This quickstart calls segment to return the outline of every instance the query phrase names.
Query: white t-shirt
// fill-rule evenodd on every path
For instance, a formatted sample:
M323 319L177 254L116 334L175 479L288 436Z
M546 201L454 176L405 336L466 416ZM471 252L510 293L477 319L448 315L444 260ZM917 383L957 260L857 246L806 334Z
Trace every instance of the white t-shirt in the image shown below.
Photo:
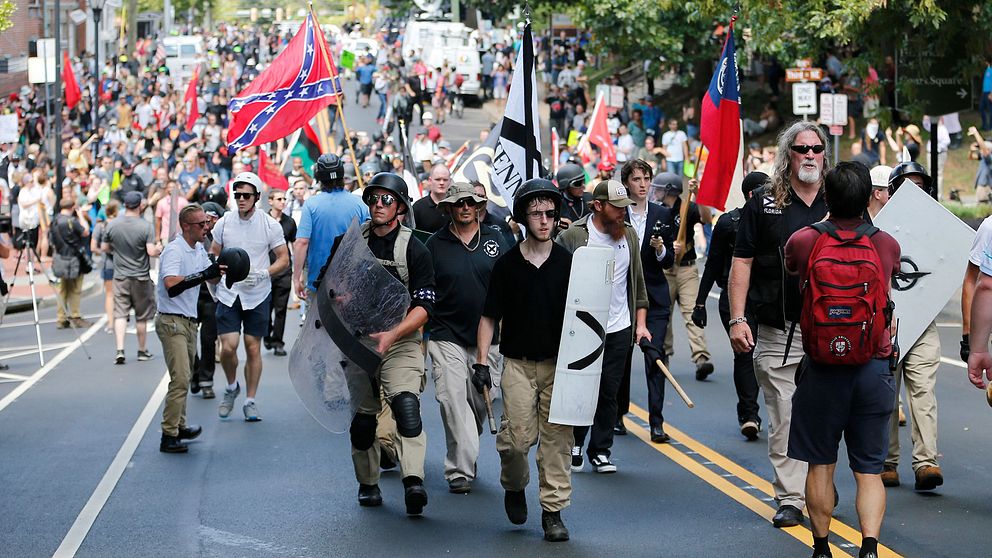
M614 271L614 278L607 329L607 333L614 333L622 330L632 325L627 292L627 278L630 267L630 251L627 240L626 235L619 240L615 240L597 229L591 217L588 222L589 238L588 246L605 246L613 249L615 258Z
M681 130L676 130L675 132L667 131L662 135L662 145L668 153L667 160L673 162L682 162L684 159L683 145L688 141L687 135Z
M969 262L979 267L982 273L992 276L992 217L986 217L978 229L970 252Z
M265 213L256 209L248 219L241 219L238 210L227 212L216 224L213 230L214 242L219 244L224 248L242 248L248 253L251 263L251 272L269 268L269 251L286 243L282 229L277 221ZM236 283L228 290L225 280L218 283L217 294L218 301L229 307L233 306L236 299L240 296L243 309L250 310L262 303L271 291L271 280L267 279L250 287L241 282Z
M34 203L29 208L26 204L40 201L45 193L42 187L35 186L30 188L22 188L18 195L19 217L19 222L18 227L24 230L30 230L39 226L40 222L40 203Z

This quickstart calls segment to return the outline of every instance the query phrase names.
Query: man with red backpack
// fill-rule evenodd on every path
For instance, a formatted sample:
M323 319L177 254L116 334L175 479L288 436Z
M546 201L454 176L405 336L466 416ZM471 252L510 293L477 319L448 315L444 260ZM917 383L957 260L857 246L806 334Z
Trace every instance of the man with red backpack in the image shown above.
M835 498L833 479L840 439L845 438L850 465L857 483L858 510L863 539L859 558L877 558L877 542L885 507L885 489L880 478L888 446L888 420L895 406L895 381L890 366L894 351L889 328L893 311L888 292L892 274L899 271L900 247L895 239L867 223L862 217L873 189L868 169L859 163L842 162L824 175L825 197L830 210L828 219L794 232L784 247L786 272L800 277L802 300L801 326L804 357L797 375L788 450L788 457L808 463L806 499L814 540L814 558L831 557L827 539Z

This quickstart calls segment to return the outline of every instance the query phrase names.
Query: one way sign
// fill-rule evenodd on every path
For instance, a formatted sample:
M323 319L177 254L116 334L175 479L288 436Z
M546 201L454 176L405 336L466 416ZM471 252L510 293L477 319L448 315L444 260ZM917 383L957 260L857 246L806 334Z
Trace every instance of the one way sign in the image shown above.
M793 113L798 116L812 115L817 113L816 90L816 84L807 82L801 83L794 83L792 87L793 107Z

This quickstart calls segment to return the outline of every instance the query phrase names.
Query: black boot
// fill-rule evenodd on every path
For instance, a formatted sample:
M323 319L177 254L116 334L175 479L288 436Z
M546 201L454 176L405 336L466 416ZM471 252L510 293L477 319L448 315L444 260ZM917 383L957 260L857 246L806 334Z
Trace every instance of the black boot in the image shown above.
M177 439L181 440L191 440L197 438L202 432L202 427L198 425L189 425L179 428Z
M179 436L171 436L163 434L161 438L160 447L160 452L169 453L184 453L188 452L188 447L180 442Z
M360 506L367 507L374 507L382 505L382 497L381 492L377 484L371 485L360 484L358 498Z
M552 512L546 511L542 511L542 526L544 530L544 540L551 542L560 542L569 540L569 533L562 520L559 511Z
M527 520L527 507L525 493L523 490L519 491L512 491L506 490L504 499L505 511L510 522L516 525L523 525Z
M419 477L413 476L408 476L403 479L403 483L405 487L405 497L406 511L408 515L422 515L423 509L428 503L428 497L427 492L423 485L423 481Z

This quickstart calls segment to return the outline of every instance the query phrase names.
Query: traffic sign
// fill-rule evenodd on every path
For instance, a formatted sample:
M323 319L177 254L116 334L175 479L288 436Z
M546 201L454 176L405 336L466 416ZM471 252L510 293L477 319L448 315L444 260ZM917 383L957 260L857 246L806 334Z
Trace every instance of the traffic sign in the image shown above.
M831 126L835 125L840 126L847 124L847 104L848 100L846 95L824 93L819 95L820 109L820 123L824 125Z
M816 84L812 83L796 83L792 85L793 113L796 115L809 115L816 114L817 110L816 101Z
M961 53L938 55L932 52L913 53L911 57L903 52L900 60L898 82L909 84L908 90L909 100L921 103L925 115L942 115L972 108L971 85L967 76L963 75L956 71Z
M788 68L786 71L786 81L792 83L810 81L819 81L824 77L823 69L819 68Z
M835 136L842 136L844 132L843 131L843 126L839 125L831 125L829 128L830 135Z

